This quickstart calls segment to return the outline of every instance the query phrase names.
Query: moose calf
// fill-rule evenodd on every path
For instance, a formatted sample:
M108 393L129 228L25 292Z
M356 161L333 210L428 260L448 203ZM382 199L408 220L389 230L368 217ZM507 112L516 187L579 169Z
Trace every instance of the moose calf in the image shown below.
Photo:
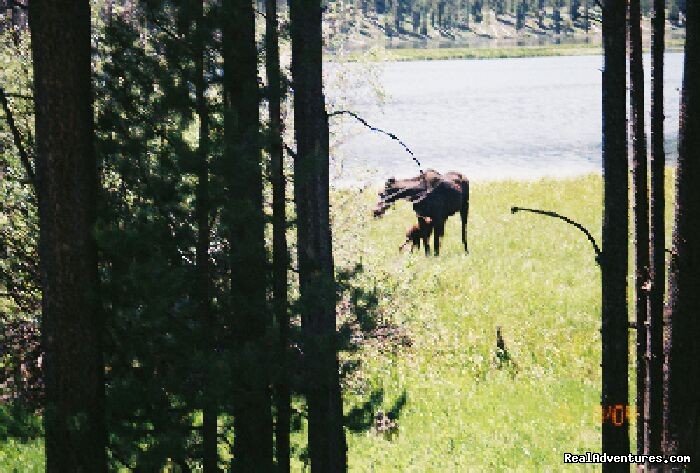
M411 244L411 252L416 248L420 249L420 242L422 238L425 249L427 255L429 252L428 240L432 232L433 228L432 220L428 217L418 216L418 223L412 225L406 232L406 241L399 247L399 251L403 251L407 245Z

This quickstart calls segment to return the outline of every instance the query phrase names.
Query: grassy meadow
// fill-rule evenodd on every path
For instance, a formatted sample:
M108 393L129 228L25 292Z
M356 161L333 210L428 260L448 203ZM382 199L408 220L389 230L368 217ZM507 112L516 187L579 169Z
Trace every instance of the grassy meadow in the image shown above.
M422 252L398 253L407 227L415 221L409 203L401 202L381 219L373 219L370 212L376 199L376 189L334 192L333 207L336 262L343 288L340 307L341 320L354 348L341 356L349 372L344 382L350 472L562 471L563 452L599 451L600 349L600 279L591 245L578 230L558 220L527 213L510 214L511 205L555 210L583 224L600 240L602 177L587 176L574 179L472 183L469 234L470 255L463 252L459 235L459 216L453 216L448 223L440 257L425 257ZM40 472L42 452L40 442L0 444L0 471ZM496 364L496 327L501 326L510 360ZM396 426L384 432L373 420L379 411L396 413ZM305 463L295 458L292 469L303 472ZM599 466L569 466L573 470L599 470ZM303 431L292 437L301 449ZM670 198L673 188L670 175L667 184ZM634 379L629 380L633 400Z

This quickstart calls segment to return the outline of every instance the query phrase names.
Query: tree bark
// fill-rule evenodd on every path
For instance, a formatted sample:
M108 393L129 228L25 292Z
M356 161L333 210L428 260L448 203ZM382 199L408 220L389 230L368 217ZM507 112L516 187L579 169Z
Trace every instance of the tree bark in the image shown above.
M687 2L687 24L680 122L675 223L673 237L672 263L670 267L669 294L671 333L669 368L669 425L668 452L672 454L693 455L696 459L700 454L700 400L697 393L696 381L700 375L700 345L698 341L700 334L700 245L700 235L697 230L700 226L700 168L700 5L696 2Z
M292 68L294 86L295 128L297 155L295 159L295 199L297 210L298 251L304 357L307 377L306 387L309 415L309 446L312 472L339 472L347 470L347 450L343 426L343 412L338 370L335 310L335 287L329 207L329 134L322 80L321 0L291 0Z
M604 205L603 215L601 272L602 280L602 327L601 331L602 347L602 451L608 454L620 455L629 453L628 384L628 319L627 296L628 230L629 216L626 117L626 7L625 2L605 1L603 11L604 68L602 78ZM615 465L607 463L603 465L604 472L615 470Z
M648 453L648 433L647 378L648 365L647 354L648 296L650 253L649 248L649 201L647 151L644 118L644 77L642 51L641 9L640 0L629 0L630 99L631 132L633 151L632 155L634 199L635 272L636 360L636 403L637 453Z
M205 369L207 373L204 394L202 434L203 449L202 466L205 473L218 472L218 439L217 426L218 408L213 384L217 381L213 371L215 343L214 334L217 330L211 308L211 275L209 257L210 237L209 160L210 141L209 136L210 121L206 95L207 86L205 61L206 55L204 16L204 0L193 0L193 13L195 20L195 37L194 46L196 111L199 121L198 161L195 212L197 227L196 262L198 315L203 327L202 342L206 355Z
M664 74L665 24L665 9L664 0L654 0L654 6L652 22L651 107L651 167L650 210L651 217L650 248L650 277L651 287L649 295L649 311L647 371L648 389L648 441L649 453L655 455L662 453L663 412L663 375L664 353L663 349L665 276L665 171L663 85Z
M289 262L286 234L287 223L286 218L286 182L283 161L284 146L283 139L283 124L281 114L281 100L284 93L281 78L277 6L277 0L266 0L266 67L270 123L269 151L271 163L271 174L273 198L273 299L275 318L279 329L278 370L276 390L276 456L278 472L290 472L290 435L291 393L288 378L288 354L290 325L288 311L288 290L287 270Z
M94 140L91 73L90 3L86 0L32 0L29 7L35 87L36 168L38 186L40 237L39 246L42 288L42 342L45 355L43 363L46 384L45 431L46 471L51 472L106 472L106 438L104 420L104 373L101 342L102 320L98 290L97 248L94 233L98 179Z
M235 358L234 363L233 404L235 437L233 467L241 471L271 471L273 454L271 399L265 334L269 323L266 302L266 283L267 261L264 243L264 215L263 211L259 103L260 96L257 79L257 52L255 38L255 20L252 2L223 0L224 23L222 32L224 67L224 140L225 144L223 169L228 200L224 215L229 234L231 277L231 309L233 313L232 326Z

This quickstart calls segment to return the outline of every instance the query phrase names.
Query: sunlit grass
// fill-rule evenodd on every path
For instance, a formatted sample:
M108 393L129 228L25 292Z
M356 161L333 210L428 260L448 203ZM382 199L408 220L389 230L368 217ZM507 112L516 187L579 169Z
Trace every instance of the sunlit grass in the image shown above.
M555 210L585 225L600 243L601 211L601 176L591 176L568 180L545 180L534 182L473 183L469 227L470 255L464 254L459 237L459 217L449 219L442 256L426 258L422 253L399 254L397 249L414 217L409 204L400 204L379 221L369 218L373 195L345 199L353 204L339 207L355 214L361 226L346 235L336 229L336 240L354 242L344 255L346 263L361 259L366 273L360 278L370 285L383 278L392 298L379 301L378 313L403 325L413 338L413 345L389 356L370 349L361 355L365 392L346 394L346 410L364 401L373 390L384 389L384 412L405 389L408 400L398 419L398 433L390 440L371 431L348 435L350 471L488 471L561 469L564 452L600 451L599 407L600 401L600 275L591 245L578 230L556 219L526 213L510 214L511 205ZM515 364L498 369L495 364L496 327L501 325L508 350ZM630 400L634 399L634 377L630 379Z
M0 470L4 473L38 473L44 471L44 449L42 440L35 440L28 442L21 442L11 439L4 442L0 442Z

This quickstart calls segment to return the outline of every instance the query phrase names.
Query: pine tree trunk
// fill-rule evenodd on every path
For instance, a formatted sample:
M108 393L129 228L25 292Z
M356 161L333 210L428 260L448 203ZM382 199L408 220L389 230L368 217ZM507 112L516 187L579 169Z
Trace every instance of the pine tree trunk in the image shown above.
M329 208L329 132L322 85L322 57L321 0L291 0L292 71L295 88L294 98L297 151L295 162L295 199L297 210L298 251L304 357L307 378L305 383L308 406L310 459L312 472L341 472L347 470L347 450L343 427L343 413L338 371L337 346L335 322L335 288Z
M264 243L264 219L262 193L261 147L259 111L259 91L257 79L257 52L255 40L255 21L252 2L225 0L223 4L224 25L222 34L224 66L224 161L223 170L228 201L223 213L229 232L231 275L231 308L233 315L231 328L234 343L233 388L232 392L235 436L233 467L241 471L272 471L273 439L267 349L264 343L269 320L266 304L266 275L267 261Z
M700 226L700 125L700 5L696 2L687 2L687 24L683 83L680 116L679 151L677 172L676 209L669 283L669 298L671 325L671 337L669 367L669 436L667 444L669 453L700 457L700 399L697 393L697 380L700 375L700 303L700 237L698 230Z
M44 411L46 468L47 472L106 472L106 437L104 421L104 372L101 343L102 321L98 290L97 249L94 234L98 180L94 140L91 73L90 3L86 0L33 0L29 6L34 73L38 192L40 232L39 250L42 286L42 343L45 354L43 364L46 388L46 402Z
M203 471L209 473L218 471L218 461L217 406L213 386L216 381L216 376L213 372L215 343L214 335L217 331L211 311L211 292L210 283L211 277L209 260L210 232L209 166L208 159L210 146L209 133L209 114L206 97L205 54L204 0L193 0L193 13L195 20L195 77L196 111L199 121L198 161L195 212L197 227L196 261L197 283L196 287L199 318L203 327L203 343L206 356L205 368L207 372L204 398L202 431L203 445Z
M601 262L602 284L602 327L601 331L602 347L602 451L611 455L621 455L629 453L628 387L628 320L627 297L628 229L629 217L626 115L626 2L605 2L603 17L604 67L602 78L604 206L602 235L603 251ZM607 463L602 466L604 471L615 470L615 465Z
M632 158L634 198L635 272L636 357L636 399L637 453L648 453L647 418L646 392L647 388L647 345L649 261L650 257L649 246L649 212L647 151L644 121L644 79L642 51L641 13L640 0L629 0L629 9L630 77L630 101L631 133L633 145L633 154Z
M662 453L663 411L663 373L664 355L663 342L664 320L665 268L665 171L663 85L664 73L665 25L665 9L664 0L654 0L654 8L652 21L651 122L651 187L650 191L651 237L650 277L651 287L649 296L648 359L647 377L648 381L648 445L650 454L657 455Z
M277 472L290 472L290 432L291 394L287 374L289 369L288 362L289 333L290 325L288 313L287 281L287 268L289 263L286 233L286 183L283 162L283 123L281 117L281 97L284 93L281 81L277 6L277 0L266 0L266 66L270 123L269 151L271 162L271 176L273 192L273 281L274 312L279 330L278 372L276 390L276 446Z

